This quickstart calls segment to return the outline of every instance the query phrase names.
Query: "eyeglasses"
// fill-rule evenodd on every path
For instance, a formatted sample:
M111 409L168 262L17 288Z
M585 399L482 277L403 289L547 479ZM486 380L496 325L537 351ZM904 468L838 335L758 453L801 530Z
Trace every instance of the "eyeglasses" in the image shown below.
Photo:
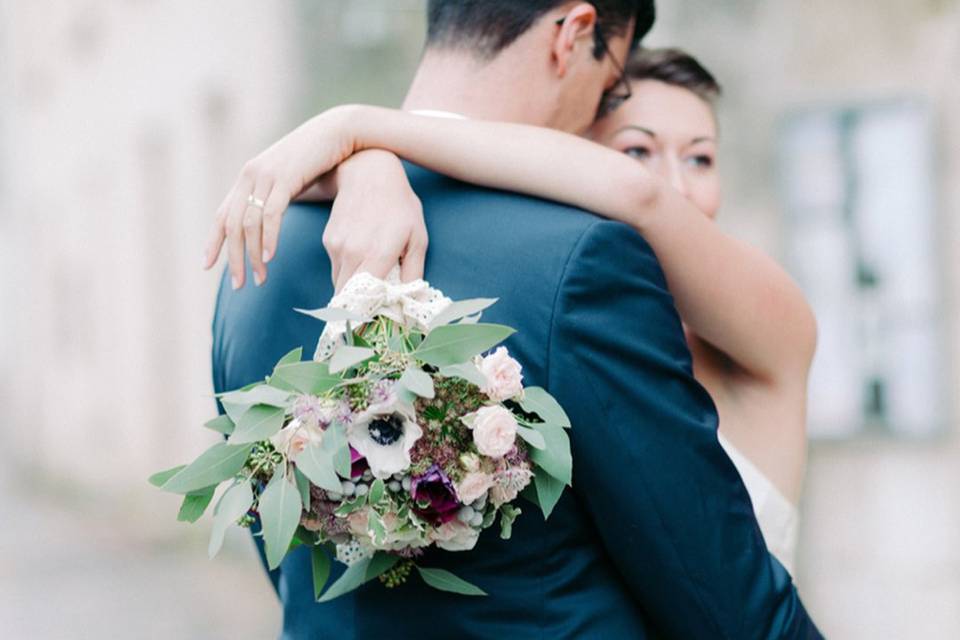
M618 75L618 79L614 86L603 92L598 109L597 118L601 118L613 112L632 96L632 91L630 83L623 66L610 50L608 43L597 25L594 31L594 38L596 49L609 57ZM558 26L562 26L566 18L560 18L554 23Z

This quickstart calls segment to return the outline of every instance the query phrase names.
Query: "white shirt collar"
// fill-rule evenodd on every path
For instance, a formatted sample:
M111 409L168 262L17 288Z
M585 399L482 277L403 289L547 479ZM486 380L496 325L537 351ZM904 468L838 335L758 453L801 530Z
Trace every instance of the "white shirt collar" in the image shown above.
M458 113L440 110L419 109L417 110L412 110L408 113L424 116L464 120L468 117Z

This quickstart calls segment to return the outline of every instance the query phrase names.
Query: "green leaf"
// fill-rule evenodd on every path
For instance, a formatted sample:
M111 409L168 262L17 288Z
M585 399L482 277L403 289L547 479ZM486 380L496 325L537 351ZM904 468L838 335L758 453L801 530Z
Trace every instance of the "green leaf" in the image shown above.
M271 374L267 380L267 384L274 387L288 391L295 391L296 389L289 382L277 377L278 369L284 365L295 364L301 361L303 349L301 346L285 354L275 365Z
M243 415L229 439L230 444L241 444L258 442L270 438L280 431L283 426L285 410L278 407L263 405L258 405L251 408Z
M213 485L204 489L189 493L185 495L176 520L183 522L195 523L202 516L212 499L217 485Z
M205 427L222 434L229 435L234 431L235 425L228 415L220 415L204 423Z
M471 325L446 325L437 327L430 332L413 354L420 361L439 367L443 367L463 363L486 350L498 344L515 332L512 328L501 325L483 323Z
M484 387L488 381L482 372L471 362L456 364L439 368L439 375L445 377L458 377L467 381L479 387Z
M365 583L377 577L392 568L400 559L396 556L379 552L372 557L358 562L348 567L341 577L331 585L329 589L316 601L320 602L327 602L356 589Z
M368 524L367 533L372 539L375 546L379 546L382 545L386 535L386 529L379 515L374 511L372 511L368 519Z
M328 364L312 361L307 361L281 365L276 368L272 378L289 385L301 393L307 394L318 395L330 390L342 381L341 377L330 374Z
M291 350L280 359L275 366L273 371L275 374L278 367L289 364L297 363L301 361L303 349L302 347L298 347L298 348Z
M559 425L563 427L569 428L571 423L569 418L560 405L554 398L541 387L529 387L524 389L524 397L520 404L523 410L529 413L535 413L545 422Z
M299 492L283 473L275 473L259 500L259 508L268 567L272 570L279 566L283 559L299 524L302 508Z
M231 525L235 524L238 519L248 512L253 503L254 498L251 484L249 480L245 480L230 487L219 500L214 512L214 522L208 549L208 554L211 559L217 554L222 546L226 531Z
M481 312L496 303L499 299L487 299L479 298L454 302L437 315L430 323L430 327L433 328L448 324L453 321L468 316L472 316Z
M311 443L296 457L296 467L301 472L315 485L328 491L341 492L341 480L336 474L331 454L323 448L321 443Z
M331 455L334 469L341 477L349 479L351 475L351 456L345 426L341 424L333 424L324 432L324 436L321 444L324 450Z
M509 504L505 504L501 508L500 512L501 516L501 538L505 540L510 539L512 532L512 526L514 521L522 512L520 509Z
M531 449L530 454L531 460L547 473L566 485L572 485L572 459L569 436L562 426L544 423L532 425L534 429L542 435L546 443L546 448L540 449Z
M385 488L385 484L383 480L378 478L371 485L368 500L370 504L374 505L379 503L384 496Z
M330 373L337 373L343 371L366 361L374 357L376 353L372 348L342 345L334 352L329 361Z
M368 321L368 319L356 314L343 309L328 307L314 310L307 310L296 308L293 310L295 311L326 322L343 322L350 321L358 323L362 323Z
M543 512L545 521L549 517L560 498L565 487L564 483L543 472L535 473L534 479L534 483L536 490L537 501Z
M417 395L424 398L431 399L435 397L435 391L433 381L429 374L418 368L409 368L404 371L398 382L407 389Z
M148 482L154 486L160 488L171 478L184 469L187 465L179 465L169 469L155 473L148 478Z
M294 476L297 488L300 493L302 503L304 510L309 511L310 509L311 498L310 489L310 480L298 469L294 467Z
M173 476L162 485L161 489L175 493L189 493L217 484L234 476L242 469L254 444L232 445L221 442L214 445L202 454L193 462Z
M313 582L315 599L320 598L324 588L328 582L331 570L331 559L328 551L324 545L314 545L311 550L311 558Z
M445 570L432 568L416 567L424 581L430 586L439 590L470 596L487 596L486 592Z
M545 449L547 446L543 435L539 432L531 428L518 425L517 430L517 434L524 440L533 447L537 449Z
M249 390L232 391L220 396L221 402L237 405L246 405L251 406L259 404L267 405L275 407L287 408L292 394L288 391L276 388L267 384L262 383Z
M367 494L357 497L352 500L347 501L342 504L335 510L335 514L341 516L346 516L366 506L367 502Z

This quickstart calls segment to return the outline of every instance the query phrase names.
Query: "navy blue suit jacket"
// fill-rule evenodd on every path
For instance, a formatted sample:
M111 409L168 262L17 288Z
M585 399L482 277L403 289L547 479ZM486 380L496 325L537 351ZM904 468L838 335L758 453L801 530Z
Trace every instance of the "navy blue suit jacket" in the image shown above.
M511 540L503 542L494 528L484 532L474 552L456 553L430 550L420 564L446 568L487 591L490 596L470 598L431 590L414 576L405 586L390 590L375 580L354 593L325 604L314 603L309 553L300 547L271 575L283 607L283 638L350 640L364 638L618 639L652 637L730 639L819 637L785 569L766 551L745 487L716 439L717 414L709 396L694 379L681 325L656 257L644 240L627 226L551 202L477 188L413 167L410 179L422 201L431 242L425 278L452 298L500 297L483 318L519 329L506 345L524 367L525 384L543 386L561 402L572 419L573 491L567 490L547 523L535 506L524 503ZM323 324L292 309L324 307L332 295L329 260L320 242L330 208L295 203L285 215L278 251L264 286L232 291L225 273L214 317L213 367L216 391L230 390L263 378L286 351L300 345L311 355Z

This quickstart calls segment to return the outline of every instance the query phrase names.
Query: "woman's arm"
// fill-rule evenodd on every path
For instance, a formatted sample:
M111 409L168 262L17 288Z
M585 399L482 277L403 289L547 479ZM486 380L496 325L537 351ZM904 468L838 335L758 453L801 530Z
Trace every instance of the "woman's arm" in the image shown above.
M355 151L372 148L384 149L424 167L473 184L519 192L563 202L630 224L650 243L659 258L679 310L691 330L730 357L746 373L762 382L776 383L785 376L804 379L817 341L814 317L799 288L773 260L760 251L724 233L684 197L628 156L578 137L554 130L519 124L433 118L383 108L350 106L341 108L349 147Z

